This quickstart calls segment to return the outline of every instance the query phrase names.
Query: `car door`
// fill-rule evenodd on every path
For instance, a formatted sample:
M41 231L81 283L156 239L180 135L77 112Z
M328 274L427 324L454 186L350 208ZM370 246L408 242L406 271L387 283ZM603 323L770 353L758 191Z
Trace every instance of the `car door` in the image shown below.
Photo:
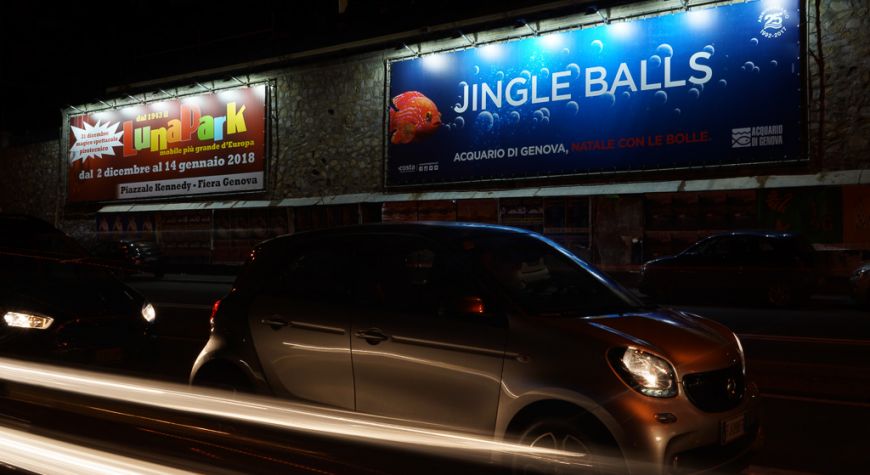
M352 310L348 288L348 276L352 274L346 243L339 239L323 239L295 246L276 266L273 277L253 300L249 308L249 325L257 354L270 385L278 395L349 409L354 409L353 376L350 349L350 331Z
M482 295L468 263L451 257L423 238L411 236L389 235L361 238L357 247L361 271L357 278L357 296L359 319L354 321L352 344L357 410L368 413L446 425L451 427L491 433L494 428L499 395L506 332L504 320L483 307L475 307L474 302L486 305L486 298ZM464 311L462 302L470 303L479 313Z

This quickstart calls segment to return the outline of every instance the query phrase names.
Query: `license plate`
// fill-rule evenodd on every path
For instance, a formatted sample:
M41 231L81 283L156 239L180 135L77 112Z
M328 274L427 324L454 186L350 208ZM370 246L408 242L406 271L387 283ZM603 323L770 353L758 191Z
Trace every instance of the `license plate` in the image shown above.
M727 420L721 422L721 443L725 445L745 434L745 415L740 415L740 416Z

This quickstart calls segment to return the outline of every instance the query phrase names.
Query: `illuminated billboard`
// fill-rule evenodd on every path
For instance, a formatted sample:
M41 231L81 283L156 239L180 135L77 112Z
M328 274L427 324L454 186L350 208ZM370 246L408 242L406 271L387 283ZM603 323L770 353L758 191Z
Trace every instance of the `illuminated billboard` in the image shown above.
M68 159L68 200L72 202L119 200L210 194L220 194L263 190L266 155L266 85L255 86L95 112L70 117Z
M748 2L686 11L654 17L547 34L389 63L388 137L386 183L391 186L710 166L802 160L800 17L798 0Z

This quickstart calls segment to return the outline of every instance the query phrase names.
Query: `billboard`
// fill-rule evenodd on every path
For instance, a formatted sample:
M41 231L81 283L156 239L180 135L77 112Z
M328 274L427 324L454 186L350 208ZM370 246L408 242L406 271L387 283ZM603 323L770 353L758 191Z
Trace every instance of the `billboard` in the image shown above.
M655 169L798 160L802 159L799 0L748 2L548 34L389 63L388 135L386 185L394 186Z
M266 153L266 85L260 85L85 114L70 117L68 160L68 198L69 202L120 200L253 191L263 190Z

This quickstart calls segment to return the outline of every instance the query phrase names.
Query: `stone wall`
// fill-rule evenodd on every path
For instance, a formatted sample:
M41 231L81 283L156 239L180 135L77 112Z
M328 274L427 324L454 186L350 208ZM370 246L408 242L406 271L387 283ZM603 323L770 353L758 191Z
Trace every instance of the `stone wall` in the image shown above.
M261 75L274 84L271 117L272 138L267 191L261 198L276 199L384 191L385 60L392 50L378 52L294 66ZM870 168L870 93L870 3L865 0L809 0L807 11L809 56L806 60L809 71L808 85L810 98L807 111L812 167L795 171L799 173L845 169ZM61 176L64 159L56 141L47 143L0 150L0 160L6 171L0 179L0 204L4 211L23 212L59 222L66 218L88 221L95 208L83 213L64 208L65 175ZM819 63L824 62L824 136L820 143L818 137L821 99ZM816 1L821 11L821 55L816 42ZM631 7L639 11L658 6L661 2L644 2Z
M58 162L59 154L58 141L52 141L23 146L0 149L0 208L3 212L27 214L43 219L56 225L61 220L65 174L61 175L61 166Z
M808 85L811 92L811 98L808 109L811 158L820 170L857 169L870 167L870 87L870 3L865 0L809 0L807 12L810 81ZM820 123L821 94L819 62L824 65L824 134L820 143L818 135ZM821 55L817 44L816 11L817 2L820 9Z
M385 66L383 56L376 55L279 72L277 79L277 170L272 195L277 198L355 193L379 191L383 186Z

